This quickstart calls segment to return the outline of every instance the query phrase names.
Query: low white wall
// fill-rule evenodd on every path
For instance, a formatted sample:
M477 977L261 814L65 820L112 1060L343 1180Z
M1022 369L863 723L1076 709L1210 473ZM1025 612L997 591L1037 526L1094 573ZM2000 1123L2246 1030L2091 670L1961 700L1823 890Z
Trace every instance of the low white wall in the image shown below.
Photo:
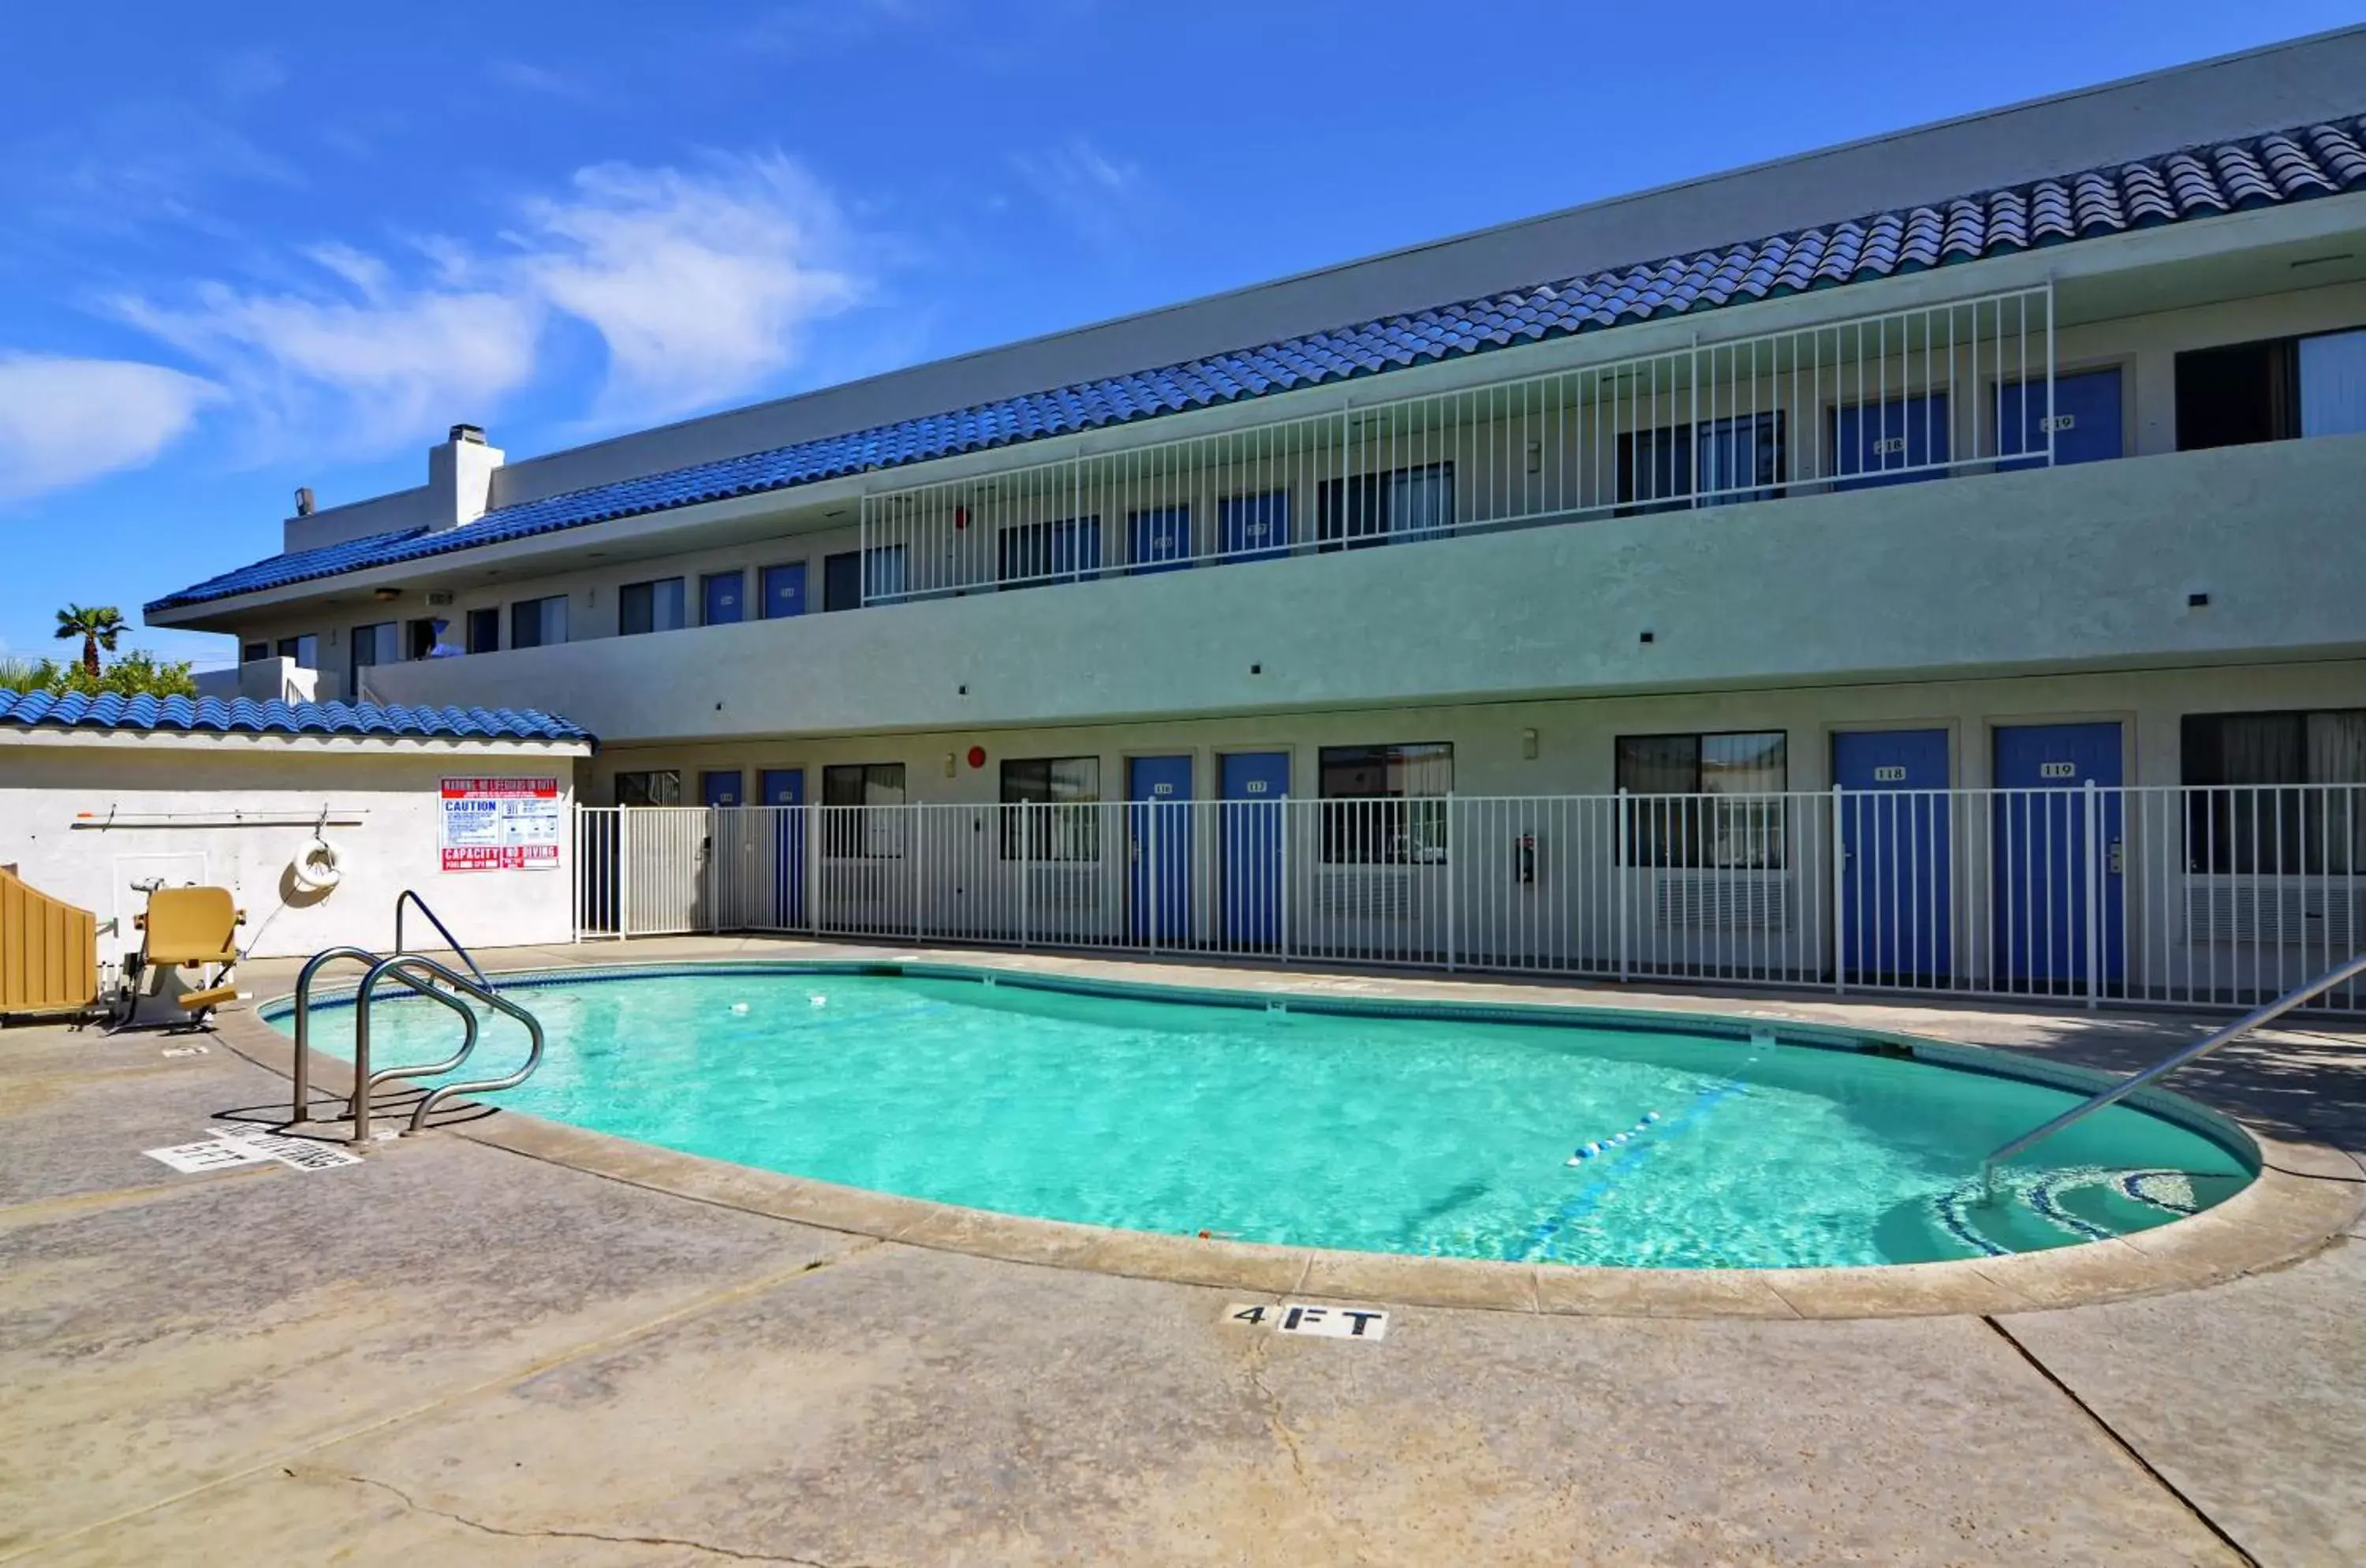
M102 958L136 950L132 918L145 907L132 882L150 877L229 886L248 916L239 941L255 957L301 955L341 942L388 951L393 941L393 904L403 888L415 888L472 949L569 941L572 835L563 831L558 868L446 873L440 870L439 798L444 777L556 777L564 805L572 805L576 750L373 744L239 736L103 744L81 736L14 737L0 746L0 864L16 863L30 886L120 922L115 937L100 936ZM289 871L322 808L356 825L325 827L322 836L341 853L344 874L337 887L315 897L296 890ZM175 826L103 827L107 818L179 814ZM303 816L302 825L238 825L230 814ZM435 945L432 931L412 917L411 946Z

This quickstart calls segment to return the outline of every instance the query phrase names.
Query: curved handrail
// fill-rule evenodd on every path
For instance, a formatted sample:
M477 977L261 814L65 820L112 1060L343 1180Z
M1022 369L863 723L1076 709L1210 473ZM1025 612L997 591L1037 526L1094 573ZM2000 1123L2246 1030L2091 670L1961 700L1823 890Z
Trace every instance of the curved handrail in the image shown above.
M537 1068L546 1050L545 1032L536 1015L502 996L488 990L478 993L485 1003L522 1023L529 1035L529 1048L525 1060L514 1072L498 1078L448 1084L436 1088L422 1098L413 1111L409 1133L422 1131L432 1111L445 1100L458 1096L496 1092L514 1088L525 1081Z
M375 959L357 990L355 1004L354 1090L348 1110L355 1125L353 1143L365 1146L370 1142L370 1114L376 1085L384 1078L431 1070L421 1066L373 1073L370 1067L370 1009L378 981L390 975L459 1012L466 1021L466 1035L461 1058L475 1047L479 1025L473 1010L457 996L420 981L405 971L421 968L463 993L475 989L463 978L434 960L414 953Z
M295 1016L293 1055L291 1124L308 1122L311 1099L310 1035L310 995L317 974L332 961L352 960L374 966L381 961L378 953L350 944L329 947L312 954L300 970L294 989ZM430 983L400 974L396 976L416 992L445 1000ZM473 1011L455 1002L468 1016L470 1039L473 1043L477 1021Z
M352 1109L356 1144L367 1144L374 1088L384 1077L429 1070L416 1067L375 1074L369 1068L369 1010L378 982L389 975L409 981L421 970L458 995L446 999L470 1016L470 1035L460 1054L442 1071L464 1059L476 1043L475 1013L457 996L471 997L521 1022L528 1032L530 1046L526 1061L516 1072L501 1078L445 1085L423 1096L412 1115L409 1132L421 1131L430 1111L445 1100L464 1093L484 1093L514 1087L535 1070L545 1052L545 1034L539 1021L529 1010L490 990L479 987L439 961L422 954L397 954L376 961L356 995L355 1051L355 1093Z
M2343 983L2366 973L2366 953L2359 953L2342 964L2154 1065L2100 1092L2039 1127L2000 1146L1983 1159L1981 1176L1984 1200L1993 1200L1993 1178L1996 1166L2099 1110L2108 1107L2145 1086L2223 1046Z
M395 905L395 952L399 955L408 952L403 937L403 917L406 904L415 906L443 937L451 950L464 962L482 990L491 992L497 988L468 951L453 934L415 889L406 887L398 896Z

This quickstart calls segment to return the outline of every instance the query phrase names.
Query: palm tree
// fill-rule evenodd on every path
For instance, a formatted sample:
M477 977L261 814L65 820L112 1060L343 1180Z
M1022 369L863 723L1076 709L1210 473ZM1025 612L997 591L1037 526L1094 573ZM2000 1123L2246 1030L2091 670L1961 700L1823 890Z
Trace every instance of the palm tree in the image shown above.
M82 663L86 673L95 680L101 673L100 649L113 652L127 624L118 608L111 606L91 607L72 604L56 612L58 625L54 635L61 641L78 637L83 640Z

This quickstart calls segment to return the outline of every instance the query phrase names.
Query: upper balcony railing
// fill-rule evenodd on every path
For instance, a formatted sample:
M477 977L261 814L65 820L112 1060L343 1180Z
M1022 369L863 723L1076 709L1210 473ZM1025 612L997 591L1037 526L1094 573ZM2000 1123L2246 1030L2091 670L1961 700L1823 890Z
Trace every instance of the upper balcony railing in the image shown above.
M1377 546L1479 531L1709 506L2051 464L2055 457L2053 295L2050 285L1590 364L1543 375L1039 463L982 476L867 493L862 503L862 601L873 604Z

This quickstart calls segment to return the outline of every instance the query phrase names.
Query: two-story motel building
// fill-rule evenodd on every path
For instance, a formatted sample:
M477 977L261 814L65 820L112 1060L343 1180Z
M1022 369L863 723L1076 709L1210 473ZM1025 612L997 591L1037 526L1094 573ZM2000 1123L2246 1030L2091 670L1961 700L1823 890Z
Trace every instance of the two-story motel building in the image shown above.
M1401 877L1447 858L1407 800L2103 785L2336 787L2366 780L2366 28L2313 39L1653 190L1044 338L519 462L466 426L431 454L425 486L287 519L284 552L149 604L148 623L235 636L250 685L306 669L342 695L558 711L602 738L580 782L587 803L848 806L1276 799L1392 802L1383 833L1322 833L1310 860L1392 860ZM1639 849L1665 869L1801 875L1817 824L1794 819L1730 856L1721 840ZM2305 797L2341 818L2274 870L2359 887L2355 791ZM2333 947L2359 917L2343 893L2297 908ZM1020 854L1099 860L1101 841L1032 839ZM1207 844L1169 875L1242 878ZM1472 863L1534 884L1535 867L1491 843ZM2262 868L2187 847L2181 874ZM2207 825L2231 837L2261 830L2249 808ZM823 856L898 852L839 834ZM1332 913L1387 919L1381 897Z

